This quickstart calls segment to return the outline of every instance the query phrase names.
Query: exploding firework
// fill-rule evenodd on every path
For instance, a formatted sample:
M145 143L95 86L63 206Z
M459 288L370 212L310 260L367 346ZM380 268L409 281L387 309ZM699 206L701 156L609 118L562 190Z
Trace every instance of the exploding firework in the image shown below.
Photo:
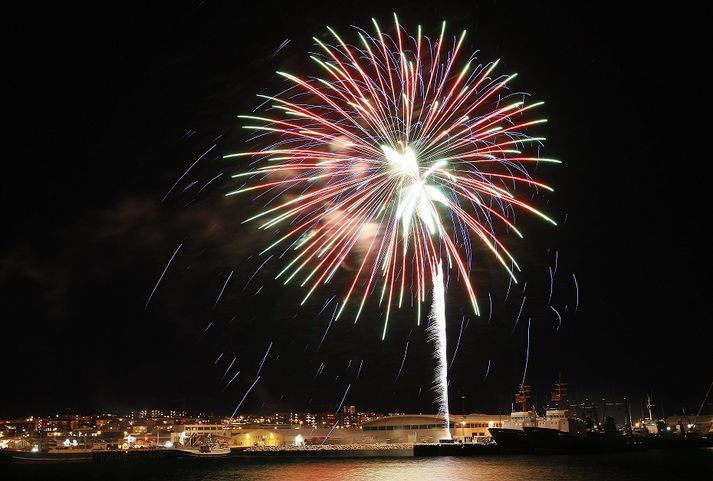
M266 207L244 222L258 222L260 228L277 232L275 241L262 250L287 261L276 277L286 284L298 283L306 290L302 304L322 285L328 283L341 268L351 276L335 318L339 318L350 305L356 323L368 299L376 297L385 310L381 339L385 338L392 309L415 304L417 324L429 290L433 298L428 337L436 344L437 372L436 387L440 412L448 417L444 284L444 270L457 270L475 314L480 314L471 275L474 245L483 245L499 262L516 283L517 262L499 238L502 231L522 235L513 222L516 211L521 210L555 222L515 194L517 186L552 191L550 187L531 178L528 166L557 160L542 158L536 152L544 138L531 136L526 131L545 119L529 120L528 113L543 103L525 103L526 95L510 91L509 85L516 76L496 74L498 61L479 65L474 56L461 60L465 34L447 41L444 22L437 41L422 35L420 26L415 37L408 35L395 17L394 34L386 34L374 20L374 34L357 28L358 44L347 44L332 28L330 40L315 39L320 51L310 57L321 69L321 76L301 77L278 71L290 86L277 96L263 96L266 115L241 116L259 140L270 139L262 149L225 156L252 158L251 169L233 176L248 182L227 195L254 193Z

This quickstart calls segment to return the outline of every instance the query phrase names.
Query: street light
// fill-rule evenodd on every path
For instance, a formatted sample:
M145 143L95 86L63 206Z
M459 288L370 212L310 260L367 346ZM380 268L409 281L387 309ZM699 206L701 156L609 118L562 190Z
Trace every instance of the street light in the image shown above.
M462 430L463 442L465 442L465 429L466 419L465 404L465 400L466 396L462 394L461 398L462 402L462 411L463 415Z

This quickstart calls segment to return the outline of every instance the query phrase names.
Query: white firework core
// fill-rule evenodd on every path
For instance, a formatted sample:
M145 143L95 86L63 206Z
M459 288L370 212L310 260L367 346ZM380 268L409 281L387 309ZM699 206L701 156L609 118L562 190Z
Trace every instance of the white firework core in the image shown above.
M402 153L382 144L381 148L388 162L391 175L400 179L401 185L399 192L399 201L395 217L402 222L404 241L407 241L410 234L410 227L413 218L416 214L428 229L431 235L441 231L441 225L440 218L434 204L436 202L440 203L447 207L449 203L444 194L434 186L426 183L429 176L445 162L437 162L421 175L415 152L407 145Z
M439 262L437 266L433 269L433 302L431 312L429 316L429 325L427 330L428 340L435 344L434 356L435 368L434 390L436 395L436 401L438 408L438 415L444 416L444 426L447 434L445 438L450 439L450 420L448 402L447 360L446 355L447 346L446 333L445 304L445 299L443 275L442 262Z

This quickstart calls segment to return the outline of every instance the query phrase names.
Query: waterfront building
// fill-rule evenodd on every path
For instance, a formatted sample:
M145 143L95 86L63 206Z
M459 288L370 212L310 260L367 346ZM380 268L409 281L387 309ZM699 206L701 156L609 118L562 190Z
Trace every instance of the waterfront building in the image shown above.
M437 442L447 436L443 417L427 414L398 414L398 415L379 417L366 422L357 427L328 425L326 419L323 425L316 426L303 424L250 424L238 425L225 423L221 424L193 424L174 427L171 437L173 443L185 443L188 439L209 436L222 438L230 447L269 446L284 446L308 444L320 444L325 441L329 444L374 444L397 443ZM502 426L501 416L476 413L458 417L450 426L451 435L457 440L468 442L488 440L490 436L489 428Z

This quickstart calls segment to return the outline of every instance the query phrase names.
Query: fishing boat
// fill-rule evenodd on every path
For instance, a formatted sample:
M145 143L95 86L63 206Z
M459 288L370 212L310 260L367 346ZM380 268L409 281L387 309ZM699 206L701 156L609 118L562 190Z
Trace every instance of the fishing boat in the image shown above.
M210 433L206 435L200 434L194 434L190 437L182 438L178 444L174 448L176 454L180 457L203 458L213 458L226 457L230 455L231 450L225 439L220 436L214 436Z
M176 454L180 457L209 458L222 457L229 456L232 450L228 447L203 445L199 446L184 446L175 448Z

